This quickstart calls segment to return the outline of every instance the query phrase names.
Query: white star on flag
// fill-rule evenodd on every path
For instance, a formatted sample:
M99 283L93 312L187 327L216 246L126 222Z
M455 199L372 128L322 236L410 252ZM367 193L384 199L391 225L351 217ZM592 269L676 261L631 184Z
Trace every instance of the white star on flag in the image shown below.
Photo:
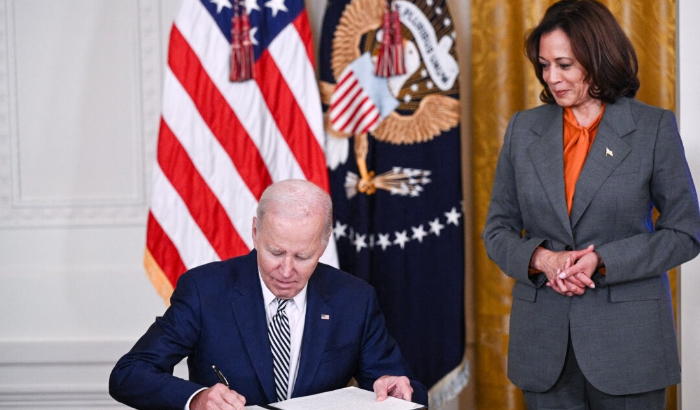
M211 3L215 3L217 6L217 14L221 13L221 12L224 7L231 8L232 8L232 6L229 0L210 0Z
M380 233L378 234L379 238L377 243L380 247L381 245L382 250L385 250L387 247L392 245L390 239L389 241L390 234L384 234Z
M283 0L270 0L264 4L265 6L271 9L273 19L277 14L280 10L281 11L287 12L288 10L285 5Z
M457 211L455 207L453 207L451 211L444 214L447 218L447 224L453 223L454 225L459 226L459 219L462 215Z
M400 232L395 232L396 238L393 243L398 245L402 248L400 249L404 249L405 243L411 240L407 237L407 233L405 229L404 231Z
M412 239L417 239L421 244L423 238L429 234L424 230L422 223L418 228L412 227L411 228L413 232Z
M259 11L261 10L257 3L257 0L245 0L245 6L247 14L250 15L252 10L256 10Z
M249 36L250 40L253 45L257 45L259 44L256 38L255 37L257 33L258 29L258 27L252 27L249 32Z
M365 241L366 236L365 234L361 235L356 233L355 238L356 238L354 242L353 242L355 246L358 253L360 252L362 248L367 248L367 245Z
M440 223L439 218L437 218L433 221L429 222L430 228L430 232L435 234L436 236L440 236L440 231L446 227Z
M345 237L347 236L346 232L347 226L346 224L342 224L338 221L336 219L336 223L334 228L333 229L334 235L336 240L337 240L341 237Z

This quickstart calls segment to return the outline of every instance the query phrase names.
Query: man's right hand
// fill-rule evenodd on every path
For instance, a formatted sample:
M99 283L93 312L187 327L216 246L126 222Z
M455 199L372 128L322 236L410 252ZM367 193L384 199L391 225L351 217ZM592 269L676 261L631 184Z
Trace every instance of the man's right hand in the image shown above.
M190 403L190 410L211 410L216 409L229 410L233 409L238 410L243 410L245 405L246 400L245 397L230 389L226 386L220 383L218 383L210 388L201 391L194 396Z

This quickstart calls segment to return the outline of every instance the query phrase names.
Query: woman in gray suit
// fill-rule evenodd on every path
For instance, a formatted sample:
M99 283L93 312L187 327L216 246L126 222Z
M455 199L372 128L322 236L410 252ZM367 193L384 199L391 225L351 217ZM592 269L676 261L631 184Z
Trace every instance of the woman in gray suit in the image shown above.
M553 4L526 39L526 52L543 87L541 94L542 106L514 114L509 123L498 162L483 238L489 257L514 280L507 373L511 381L523 390L528 409L650 409L665 410L665 388L681 381L667 270L694 258L700 250L700 215L697 198L673 112L641 103L633 98L639 87L637 59L631 43L609 10L595 0L564 0ZM655 207L659 214L654 223L652 212Z

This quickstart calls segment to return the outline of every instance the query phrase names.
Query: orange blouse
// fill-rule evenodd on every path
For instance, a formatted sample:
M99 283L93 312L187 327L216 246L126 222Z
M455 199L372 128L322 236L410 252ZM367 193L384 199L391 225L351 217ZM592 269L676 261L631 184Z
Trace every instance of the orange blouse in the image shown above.
M563 131L564 153L563 159L564 163L565 192L568 212L570 216L572 206L576 183L583 167L585 160L596 135L600 121L603 115L605 105L603 104L601 111L596 119L587 127L580 126L571 108L566 106L564 109L564 122Z

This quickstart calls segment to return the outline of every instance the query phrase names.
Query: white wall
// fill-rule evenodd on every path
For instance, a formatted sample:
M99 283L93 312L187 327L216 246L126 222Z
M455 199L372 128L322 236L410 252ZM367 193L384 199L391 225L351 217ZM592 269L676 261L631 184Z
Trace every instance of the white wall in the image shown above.
M0 408L55 409L122 408L107 395L107 377L114 363L165 307L148 281L142 266L151 171L160 109L162 74L170 25L181 0L0 0ZM696 181L700 181L700 76L696 75L699 64L700 4L693 0L679 0L679 117L687 153ZM700 259L681 268L681 328L683 376L682 403L684 410L700 409L700 390L686 387L700 385L700 268ZM314 28L319 26L326 0L307 0L307 6Z
M167 34L179 0L0 0L0 408L120 408L107 394L107 377L113 365L164 308L142 268L149 187L160 108L162 76Z
M700 188L700 49L697 42L700 37L700 3L695 0L678 0L677 24L678 28L677 87L679 123L688 161L694 178L696 189ZM681 267L680 282L680 327L682 382L680 392L682 410L700 409L700 339L700 258L697 258Z

